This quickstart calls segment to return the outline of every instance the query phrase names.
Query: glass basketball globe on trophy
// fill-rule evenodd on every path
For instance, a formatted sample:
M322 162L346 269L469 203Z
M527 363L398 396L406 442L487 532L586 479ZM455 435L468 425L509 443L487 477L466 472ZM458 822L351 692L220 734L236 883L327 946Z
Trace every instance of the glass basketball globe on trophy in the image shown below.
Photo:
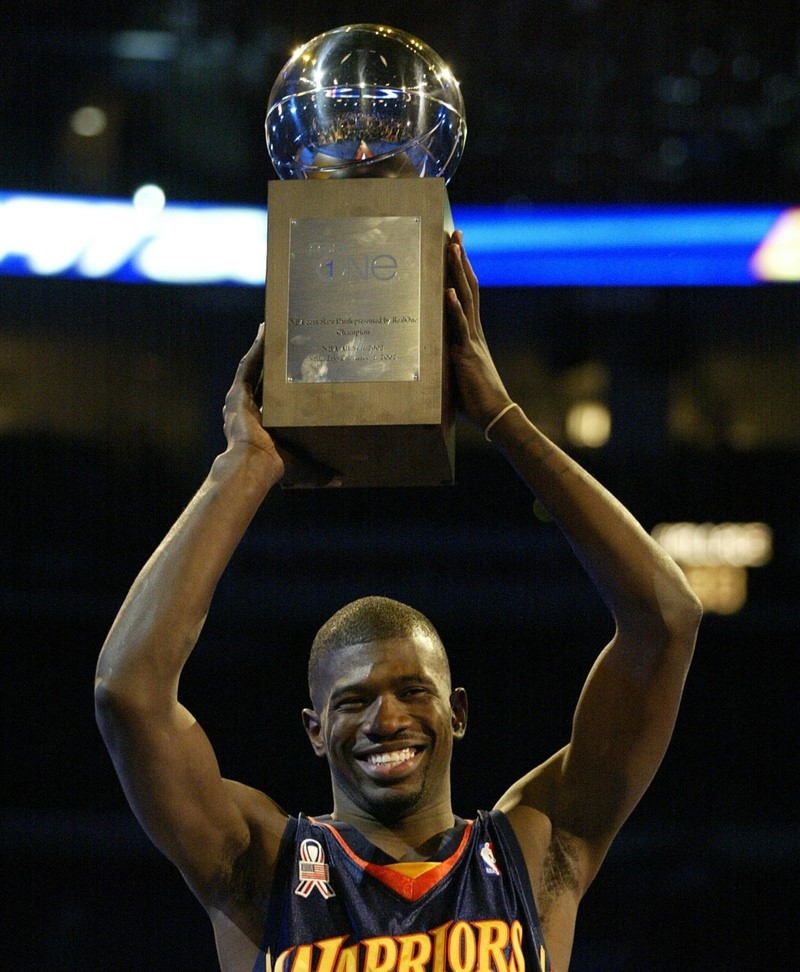
M454 420L444 328L445 251L453 227L446 187L460 161L467 133L460 87L447 65L428 45L406 33L386 26L359 24L337 28L312 39L293 54L272 86L266 118L267 150L280 180L269 182L266 318L262 420L278 441L338 471L344 486L430 485L453 482Z
M461 159L466 133L464 107L460 87L445 62L428 45L402 31L378 25L350 25L321 34L300 48L285 66L271 90L266 121L267 144L270 157L280 179L308 178L421 176L442 177L448 183Z

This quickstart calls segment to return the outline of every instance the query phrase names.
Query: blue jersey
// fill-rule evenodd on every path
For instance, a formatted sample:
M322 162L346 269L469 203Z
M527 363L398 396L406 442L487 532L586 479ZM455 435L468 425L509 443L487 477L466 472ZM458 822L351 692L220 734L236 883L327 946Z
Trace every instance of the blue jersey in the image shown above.
M253 972L547 972L551 970L522 853L510 824L502 813L494 811L471 821L460 821L446 835L438 852L430 862L399 864L369 842L355 828L326 818L290 817L277 864L264 941Z

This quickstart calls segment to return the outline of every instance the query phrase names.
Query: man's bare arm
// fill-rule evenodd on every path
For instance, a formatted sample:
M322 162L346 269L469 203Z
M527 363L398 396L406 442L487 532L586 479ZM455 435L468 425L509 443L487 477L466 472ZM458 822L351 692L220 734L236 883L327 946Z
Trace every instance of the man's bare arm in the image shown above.
M582 840L590 852L585 879L588 884L617 831L645 791L660 764L670 740L692 654L701 613L699 604L676 565L609 492L549 441L519 413L498 424L493 438L558 523L610 609L616 628L614 636L597 659L585 683L574 716L571 740L559 754L510 790L501 803L510 809L515 803L537 807L547 814L554 826Z
M274 829L276 847L284 819L277 807L258 793L222 779L213 750L203 730L178 700L179 676L199 636L219 578L268 490L284 475L284 461L262 425L251 391L260 370L261 346L260 335L240 364L224 408L227 449L215 460L206 481L136 579L108 635L98 661L95 688L98 723L132 807L151 838L180 869L201 899L209 900L230 881L233 864L247 848L252 838L252 821L257 818L266 830Z
M515 817L517 830L525 830L526 810L545 815L554 831L576 838L581 851L580 891L586 889L617 830L643 794L658 767L670 739L694 645L701 612L699 604L676 565L617 500L588 473L547 438L514 405L491 428L490 437L557 522L609 608L616 625L616 634L597 660L587 680L576 709L571 739L565 748L510 789L497 805ZM448 296L452 356L463 410L483 428L512 403L491 360L480 323L478 285L456 233L450 255L451 289Z

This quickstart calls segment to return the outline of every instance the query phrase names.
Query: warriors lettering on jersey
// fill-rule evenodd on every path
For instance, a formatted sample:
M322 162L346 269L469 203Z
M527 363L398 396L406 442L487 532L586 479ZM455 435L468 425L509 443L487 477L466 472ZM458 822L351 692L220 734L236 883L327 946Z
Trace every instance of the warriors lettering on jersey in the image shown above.
M527 972L522 945L523 929L518 919L509 924L502 920L484 920L467 922L462 920L445 924L429 932L367 938L357 943L347 945L348 935L288 948L280 954L273 965L267 961L267 969L273 972Z

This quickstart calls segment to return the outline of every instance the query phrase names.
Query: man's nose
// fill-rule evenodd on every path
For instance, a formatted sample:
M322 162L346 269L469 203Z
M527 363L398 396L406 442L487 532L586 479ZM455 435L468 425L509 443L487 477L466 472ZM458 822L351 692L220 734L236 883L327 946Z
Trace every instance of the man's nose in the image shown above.
M408 723L407 714L403 705L394 695L387 694L376 697L365 712L365 730L368 734L386 736L392 735L401 729L406 727Z

